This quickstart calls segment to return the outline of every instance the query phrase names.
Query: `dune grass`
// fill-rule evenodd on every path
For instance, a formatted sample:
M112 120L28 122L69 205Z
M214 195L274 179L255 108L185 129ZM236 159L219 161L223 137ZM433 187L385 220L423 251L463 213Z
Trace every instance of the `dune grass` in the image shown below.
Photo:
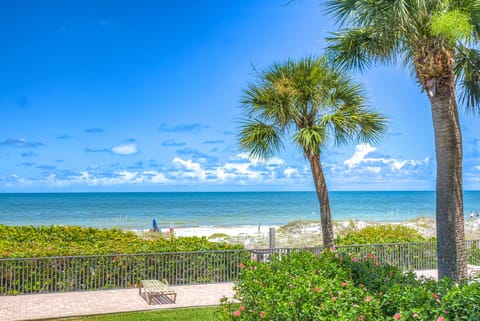
M193 308L177 309L161 310L114 314L100 315L84 317L61 319L56 319L56 321L161 321L165 320L172 321L211 321L215 320L215 315L216 307L203 307L201 308Z

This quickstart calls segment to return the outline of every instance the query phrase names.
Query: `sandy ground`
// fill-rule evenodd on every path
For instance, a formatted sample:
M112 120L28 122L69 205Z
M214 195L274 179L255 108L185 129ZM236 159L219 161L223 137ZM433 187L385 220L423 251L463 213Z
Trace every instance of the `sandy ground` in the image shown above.
M177 228L174 230L175 236L179 237L198 236L203 236L212 241L221 242L226 242L232 244L241 244L248 248L264 248L269 246L269 232L270 228L275 228L275 247L307 247L320 245L322 241L321 229L319 221L297 221L283 226L277 225L258 225L230 226L226 227L218 226L191 227ZM434 237L436 233L435 220L430 218L419 218L415 220L398 223L385 223L361 221L340 221L334 222L334 234L341 236L347 234L348 232L355 231L370 225L395 224L401 224L415 229L426 238ZM480 218L474 218L465 220L465 234L467 239L480 239ZM162 230L161 233L168 233L168 229Z

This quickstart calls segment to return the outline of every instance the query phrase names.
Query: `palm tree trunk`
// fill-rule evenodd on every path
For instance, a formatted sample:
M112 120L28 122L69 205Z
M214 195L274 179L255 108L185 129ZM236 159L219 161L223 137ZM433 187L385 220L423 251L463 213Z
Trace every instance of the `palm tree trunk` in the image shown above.
M438 81L433 91L429 91L434 129L437 165L436 188L436 213L438 264L438 278L446 277L458 280L465 278L467 273L464 227L463 193L462 180L462 140L458 114L454 91L454 82L444 79Z
M333 227L332 223L330 205L329 200L328 191L319 155L313 155L308 157L310 164L313 178L315 185L317 196L320 206L320 216L322 229L323 243L324 248L332 248L334 245L334 240Z

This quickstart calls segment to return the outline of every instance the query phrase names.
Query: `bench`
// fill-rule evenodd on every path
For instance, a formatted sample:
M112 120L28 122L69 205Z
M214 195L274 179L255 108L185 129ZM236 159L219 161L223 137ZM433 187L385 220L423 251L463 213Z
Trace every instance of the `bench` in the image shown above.
M172 295L173 304L176 300L176 293L173 289L169 287L167 280L139 280L139 295L142 295L142 287L144 290L144 292L148 301L148 304L151 304L152 298L156 297L167 296Z

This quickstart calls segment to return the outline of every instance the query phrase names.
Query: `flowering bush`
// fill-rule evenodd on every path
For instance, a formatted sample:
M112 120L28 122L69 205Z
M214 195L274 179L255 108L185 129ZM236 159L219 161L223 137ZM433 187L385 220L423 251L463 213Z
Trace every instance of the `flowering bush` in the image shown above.
M358 258L350 257L337 252L327 251L318 256L309 252L294 253L289 256L274 256L267 264L254 261L244 262L240 265L241 277L236 286L236 295L233 301L223 299L217 314L220 320L329 320L352 321L409 320L429 321L480 320L480 289L478 283L463 283L459 285L447 280L437 281L423 279L417 280L411 272L406 274L391 266L379 264L373 254Z

